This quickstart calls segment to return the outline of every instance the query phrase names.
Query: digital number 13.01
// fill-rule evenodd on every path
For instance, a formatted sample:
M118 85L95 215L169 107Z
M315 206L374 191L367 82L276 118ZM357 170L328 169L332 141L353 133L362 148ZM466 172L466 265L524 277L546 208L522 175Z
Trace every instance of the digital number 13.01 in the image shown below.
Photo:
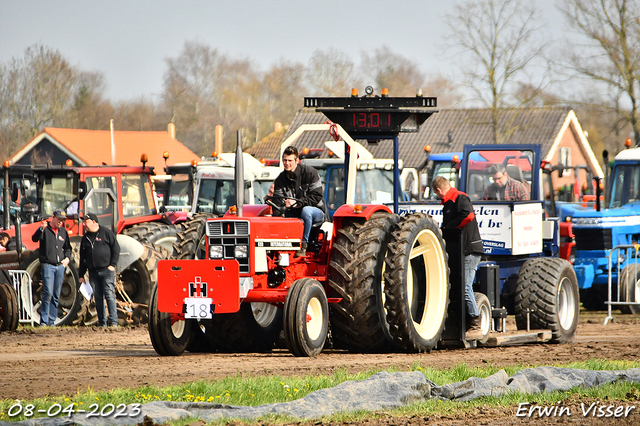
M390 114L382 114L382 118L380 113L367 113L362 112L358 113L353 113L352 122L353 127L360 128L368 128L389 127L391 126L390 119Z

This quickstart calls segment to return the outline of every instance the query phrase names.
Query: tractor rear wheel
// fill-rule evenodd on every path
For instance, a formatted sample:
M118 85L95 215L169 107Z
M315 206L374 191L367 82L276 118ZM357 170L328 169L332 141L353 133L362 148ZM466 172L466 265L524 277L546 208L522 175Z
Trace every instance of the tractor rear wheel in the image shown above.
M384 263L392 226L399 220L399 216L385 212L376 212L366 222L356 221L351 222L343 221L344 227L338 230L334 242L328 272L328 281L333 297L342 298L341 303L330 304L331 330L334 346L356 352L372 352L385 350L390 346L391 339L384 309L384 281L383 277Z
M131 227L124 230L123 234L127 235L135 239L141 243L161 247L167 250L171 253L173 249L173 245L176 241L176 236L177 232L175 226L160 222L148 222L134 225Z
M481 339L477 339L478 343L484 344L488 341L490 330L491 332L492 314L492 308L489 300L485 294L476 292L474 294L480 318L482 337Z
M193 320L176 320L168 313L159 312L157 306L157 286L154 286L149 308L149 333L152 344L157 353L162 356L176 356L182 354L187 348L191 334L191 329Z
M157 284L157 265L158 261L168 256L168 252L161 248L156 249L154 246L145 244L141 257L134 262L116 277L116 287L121 285L123 290L134 305L129 310L118 306L118 311L119 323L123 325L132 324L142 324L147 323L149 319L148 315L152 288ZM97 324L97 312L95 306L95 299L93 297L84 314L82 324L88 326L92 326ZM116 302L127 302L122 294L116 289L116 298Z
M19 322L19 305L17 295L12 285L7 283L2 282L0 285L0 331L14 331L17 329Z
M430 216L420 213L407 216L394 227L387 255L384 275L386 300L385 305L390 333L395 344L409 352L429 352L436 346L444 329L449 299L449 273L445 244L438 226Z
M620 299L621 301L630 302L640 302L640 265L636 263L628 264L621 272L619 277ZM623 314L640 314L640 305L618 305Z
M290 350L295 356L303 356L312 357L318 355L323 349L328 332L328 303L324 289L318 281L308 278L304 278L295 281L292 285L287 296L284 308L284 329L285 339Z
M518 276L514 304L517 329L522 330L527 328L527 312L529 312L530 324L531 329L550 329L552 333L551 343L567 343L572 341L577 328L579 316L579 293L576 275L572 266L567 260L556 258L539 258L527 260L523 265Z
M58 299L58 315L54 322L55 325L81 325L88 305L88 302L80 292L80 286L77 267L74 263L70 263L65 270L65 274L61 288L60 296ZM40 323L40 311L42 292L42 277L38 251L36 251L25 260L18 269L24 270L28 272L31 278L31 288L22 285L20 298L25 306L29 298L28 292L31 291L31 317L36 323Z
M207 255L206 251L205 228L207 219L217 217L209 213L198 213L186 222L182 223L182 228L177 232L176 239L172 249L173 253L172 257L178 259L206 259Z

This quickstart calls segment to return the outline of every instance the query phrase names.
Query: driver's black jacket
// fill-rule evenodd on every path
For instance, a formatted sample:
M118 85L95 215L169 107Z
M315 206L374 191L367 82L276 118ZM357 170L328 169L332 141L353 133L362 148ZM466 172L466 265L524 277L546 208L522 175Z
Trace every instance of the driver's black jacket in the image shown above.
M302 164L298 164L294 172L290 172L284 171L279 174L274 183L274 199L271 201L280 209L273 209L273 214L280 217L286 209L284 206L286 198L295 198L299 200L295 207L289 209L287 216L299 216L303 207L308 206L317 207L326 212L323 196L323 191L322 184L317 171L312 167Z

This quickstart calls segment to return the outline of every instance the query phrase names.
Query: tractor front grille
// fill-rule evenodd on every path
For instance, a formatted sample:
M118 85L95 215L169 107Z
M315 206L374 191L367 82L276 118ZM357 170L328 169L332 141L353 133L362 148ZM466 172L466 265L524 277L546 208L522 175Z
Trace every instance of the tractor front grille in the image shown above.
M612 249L612 233L610 228L596 228L592 227L578 228L574 226L572 230L575 236L576 250L608 250Z
M250 238L250 227L248 221L225 220L207 221L207 232L209 248L213 246L222 247L222 259L235 259L239 262L240 273L250 273L251 255L249 242ZM241 246L246 247L246 257L236 257L236 247ZM215 258L210 256L209 258Z

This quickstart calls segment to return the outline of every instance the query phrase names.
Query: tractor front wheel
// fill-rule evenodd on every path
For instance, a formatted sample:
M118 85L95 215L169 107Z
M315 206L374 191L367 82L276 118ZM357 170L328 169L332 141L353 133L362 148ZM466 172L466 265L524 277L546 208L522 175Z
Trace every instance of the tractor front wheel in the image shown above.
M386 316L391 336L395 344L409 352L430 352L438 342L444 329L449 299L449 273L445 243L437 225L429 215L418 213L407 216L394 227L387 255L384 275Z
M191 329L193 320L176 320L172 318L171 314L158 311L157 302L157 286L155 286L150 300L149 313L149 324L148 328L151 342L157 353L162 356L174 356L181 355L187 348L191 334Z
M287 344L291 352L296 356L303 356L312 357L317 355L322 351L328 332L328 303L324 289L318 281L308 278L304 278L295 281L292 285L287 296L284 308L284 333Z

